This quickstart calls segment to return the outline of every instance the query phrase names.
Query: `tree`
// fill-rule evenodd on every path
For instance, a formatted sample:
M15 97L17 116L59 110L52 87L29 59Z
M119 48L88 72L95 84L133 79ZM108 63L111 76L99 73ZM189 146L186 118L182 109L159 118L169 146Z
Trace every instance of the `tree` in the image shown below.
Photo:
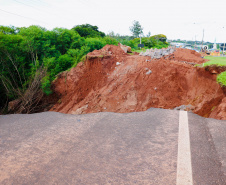
M105 33L100 31L99 31L97 26L93 26L89 24L81 24L83 25L78 25L72 28L74 31L78 32L78 34L82 37L86 37L84 38L91 37L105 37Z
M134 19L133 24L134 25L130 27L130 31L131 31L133 36L136 38L137 38L142 35L140 34L143 34L143 29L140 24L139 21L135 21Z
M5 34L16 34L19 30L19 29L13 26L1 26L0 24L0 32L4 33Z
M107 35L107 36L115 38L114 37L117 35L113 32L115 31L110 31Z
M147 35L147 37L150 37L151 36L151 32L149 31Z

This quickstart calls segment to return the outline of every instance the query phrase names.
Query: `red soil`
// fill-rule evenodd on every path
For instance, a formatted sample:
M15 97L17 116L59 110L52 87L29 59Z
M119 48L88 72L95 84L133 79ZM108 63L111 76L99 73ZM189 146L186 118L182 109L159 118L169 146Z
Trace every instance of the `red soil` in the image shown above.
M185 49L177 49L171 56L153 60L149 57L125 54L119 46L106 46L98 51L94 51L87 55L87 60L83 63L79 63L77 67L68 72L62 73L53 83L53 90L60 98L56 104L52 107L51 111L55 111L65 113L78 114L100 112L125 112L144 111L152 107L170 109L183 105L191 104L194 108L193 112L205 117L211 117L219 119L226 119L226 110L220 105L225 95L220 85L216 83L216 74L212 74L203 68L196 67L183 61L194 63L201 63L205 62L197 52ZM226 100L224 99L224 106L226 106Z
M178 48L173 54L172 56L173 56L175 60L180 61L184 61L192 63L200 64L205 62L208 60L206 60L202 58L201 59L201 54L196 52L197 51L182 48Z

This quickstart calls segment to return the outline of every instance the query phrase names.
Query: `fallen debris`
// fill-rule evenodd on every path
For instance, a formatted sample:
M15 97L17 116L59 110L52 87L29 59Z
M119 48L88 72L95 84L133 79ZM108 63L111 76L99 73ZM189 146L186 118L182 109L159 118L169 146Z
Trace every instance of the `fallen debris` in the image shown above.
M178 110L191 111L195 109L195 107L189 104L190 105L182 105L175 108L174 109L174 110Z
M131 48L130 46L123 45L120 43L117 45L120 46L121 49L126 53L132 53Z
M96 50L88 54L85 63L79 63L76 68L72 68L69 72L62 73L53 83L52 87L55 94L60 97L62 103L57 103L52 107L51 111L55 111L64 113L77 114L92 113L101 111L114 112L126 112L143 111L152 107L170 109L189 109L198 114L205 117L211 117L219 119L226 119L225 100L222 101L225 96L224 92L218 83L216 83L216 75L210 73L203 68L199 67L195 67L189 63L201 64L207 61L194 51L186 49L176 49L172 54L173 48L171 54L165 55L168 52L162 52L163 57L158 59L148 56L130 55L126 53L118 46L107 45L100 50ZM118 65L122 60L124 65Z
M152 72L153 71L149 70L145 73L148 75L152 73Z
M153 59L158 59L164 56L166 56L172 54L175 50L177 48L173 47L167 47L169 48L158 49L154 49L154 51L151 47L151 49L147 49L146 52L142 52L141 51L140 56L149 56Z

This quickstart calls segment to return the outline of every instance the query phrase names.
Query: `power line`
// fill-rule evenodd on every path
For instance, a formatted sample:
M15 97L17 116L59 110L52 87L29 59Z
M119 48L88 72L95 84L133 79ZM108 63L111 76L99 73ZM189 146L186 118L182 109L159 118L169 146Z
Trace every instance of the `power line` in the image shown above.
M41 0L30 0L36 2L38 1L41 2Z
M21 2L25 3L32 4L32 6L39 6L41 2L42 5L43 3L44 2L33 0L25 0L24 2L24 0Z
M45 6L50 5L48 3L38 0L26 0L27 3L28 1L28 3L33 5L31 6Z
M41 21L31 18L27 17L17 14L10 12L0 9L0 11L6 12L6 13L14 15L28 19L38 22L41 22L47 24L46 22Z
M13 0L16 2L26 6L30 7L39 11L40 12L44 13L48 15L48 14L51 15L56 16L60 16L54 13L52 13L46 12L31 5L25 3L19 2L21 1ZM33 0L33 2L34 2L34 1ZM41 2L41 1L40 0L40 2Z
M31 5L25 3L19 2L21 1L13 0L16 2L24 5L35 9L38 10L38 11L48 15L57 16L61 18L63 17L59 16L59 14L52 13L50 12L46 12ZM45 3L48 4L51 6L49 3ZM79 1L83 3L83 2L79 0ZM73 21L72 18L71 21ZM38 1L41 2L43 1Z
M33 6L29 5L25 3L19 2L21 1L13 0L16 2L24 5L35 9L41 11L41 10Z
M61 15L60 17L59 14L56 14L51 12L47 12L35 7L36 4L34 3L39 3L39 2L47 4L47 5L52 6L52 5L46 2L44 2L41 0L30 0L30 3L34 4L33 5L27 4L27 1L26 3L18 1L19 0L14 0L14 1L23 5L26 6L30 7L34 9L38 10L38 11L48 15L56 16L62 19L63 19ZM50 24L42 21L41 21L28 17L17 14L10 12L0 9L0 10L9 14L15 15L20 17L24 17L22 18L33 20L37 22L41 22L46 24ZM79 2L84 5L87 4L85 5L89 5L88 1L87 0L81 1L83 0L76 0ZM65 20L64 18L64 22L66 20L68 21L69 19L72 23L74 20L73 20L69 17L68 16ZM56 7L57 7L58 10L59 8L60 7L55 6ZM62 6L61 9L62 11ZM83 19L82 16L81 18Z

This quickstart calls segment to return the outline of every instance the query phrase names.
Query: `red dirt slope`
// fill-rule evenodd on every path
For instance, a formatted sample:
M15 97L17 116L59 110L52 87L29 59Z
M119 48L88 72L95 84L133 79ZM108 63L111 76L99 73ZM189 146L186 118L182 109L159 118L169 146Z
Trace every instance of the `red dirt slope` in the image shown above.
M108 45L98 51L94 51L88 54L85 63L79 63L77 67L68 72L61 73L53 84L53 89L60 97L57 103L52 107L51 111L55 111L65 113L78 114L100 112L125 112L144 111L151 107L172 109L181 105L186 105L191 104L195 109L192 111L202 116L209 117L209 116L220 119L226 119L226 112L223 112L224 117L211 113L221 102L225 95L221 87L216 82L216 75L209 72L202 68L195 67L188 63L202 63L206 61L201 58L199 54L194 51L183 49L177 49L172 55L153 60L149 57L134 55L130 55L123 52L120 47Z
M202 58L201 59L201 54L196 52L197 51L181 48L180 48L176 49L176 50L172 56L173 56L175 60L180 61L184 61L192 63L200 64L206 62L206 60Z

